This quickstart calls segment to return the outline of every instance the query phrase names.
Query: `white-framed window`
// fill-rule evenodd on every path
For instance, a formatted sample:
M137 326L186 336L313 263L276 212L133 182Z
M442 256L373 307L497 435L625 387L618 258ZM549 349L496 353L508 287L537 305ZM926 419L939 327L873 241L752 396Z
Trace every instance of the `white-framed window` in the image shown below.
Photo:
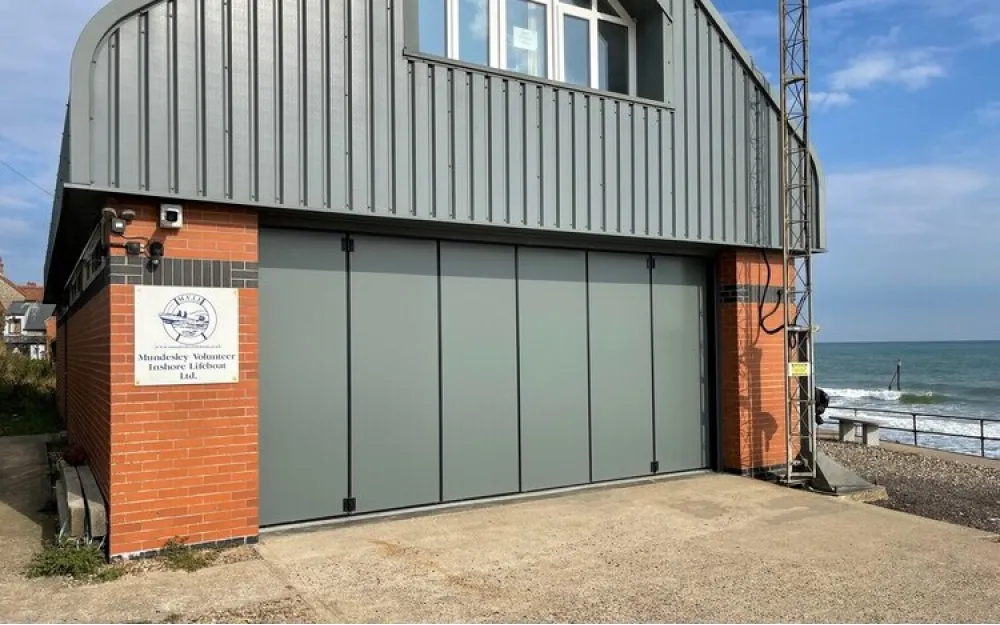
M636 91L636 39L635 22L616 0L416 0L418 8L418 49L427 53L611 92L634 95Z

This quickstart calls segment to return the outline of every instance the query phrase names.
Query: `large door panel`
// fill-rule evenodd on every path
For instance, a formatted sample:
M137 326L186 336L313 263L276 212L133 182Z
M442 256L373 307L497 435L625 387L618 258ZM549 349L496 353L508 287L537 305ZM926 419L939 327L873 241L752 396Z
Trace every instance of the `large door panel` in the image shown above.
M586 289L586 257L584 252L533 248L518 248L518 284L520 356L522 487L525 491L585 483L589 481L589 451Z
M441 291L442 451L442 479L444 500L452 500L518 492L518 437L515 249L509 246L441 242L440 251Z
M709 463L709 429L706 385L708 376L705 349L705 274L703 262L696 259L657 257L653 271L654 355L656 449L660 473L706 468Z
M646 256L590 252L589 257L590 336L591 366L591 408L593 477L595 481L631 477L648 474L653 456L653 431L649 270Z
M358 236L350 260L351 344L351 408L353 492L358 512L397 508L437 502L440 498L439 462L438 307L437 246L435 241Z
M262 229L259 236L260 271L259 292L259 517L261 525L266 525L340 515L348 487L346 259L337 234Z

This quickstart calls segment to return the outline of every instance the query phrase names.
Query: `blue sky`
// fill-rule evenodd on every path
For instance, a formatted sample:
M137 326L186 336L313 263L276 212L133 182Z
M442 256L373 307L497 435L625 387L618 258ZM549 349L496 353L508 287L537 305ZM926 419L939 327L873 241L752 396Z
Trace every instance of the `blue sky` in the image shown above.
M816 321L821 325L820 340L909 340L1000 339L999 326L991 321L1000 311L1000 252L991 247L1000 240L1000 68L1000 0L811 0L812 134L827 173L830 252L816 261ZM53 186L66 97L69 58L78 33L104 0L0 0L0 157L48 190ZM0 165L0 253L13 280L41 280L51 198ZM777 0L716 0L731 26L773 81L777 73Z
M814 283L818 341L1000 339L1000 330L993 320L1000 312L1000 250L994 248L1000 237L1000 0L811 0L811 133L827 175L829 253L817 259ZM778 71L777 0L718 0L717 4L743 44L774 81Z

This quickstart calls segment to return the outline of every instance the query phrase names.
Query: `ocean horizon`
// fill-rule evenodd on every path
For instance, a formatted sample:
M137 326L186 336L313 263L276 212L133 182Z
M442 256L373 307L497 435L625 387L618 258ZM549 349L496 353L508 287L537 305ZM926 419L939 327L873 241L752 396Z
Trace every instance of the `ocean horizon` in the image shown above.
M959 340L941 341L817 342L815 348L816 384L830 395L829 417L857 413L892 427L910 428L917 413L917 428L952 435L959 434L976 437L982 432L988 437L1000 438L1000 340L963 341ZM923 445L978 455L983 450L978 439L947 436L920 435L919 442ZM914 438L910 434L884 430L883 439L912 443ZM1000 457L1000 441L986 441L987 455ZM898 360L902 365L898 391L893 380Z

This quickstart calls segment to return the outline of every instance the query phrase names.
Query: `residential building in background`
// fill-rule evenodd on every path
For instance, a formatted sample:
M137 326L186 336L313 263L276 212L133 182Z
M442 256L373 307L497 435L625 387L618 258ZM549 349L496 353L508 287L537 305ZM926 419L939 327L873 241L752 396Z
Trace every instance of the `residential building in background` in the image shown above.
M42 302L44 298L44 287L33 282L27 282L23 284L17 284L5 275L5 266L4 259L0 256L0 316L15 302L21 301L34 302Z
M50 357L51 342L54 338L55 324L54 312L56 305L43 303L20 301L12 303L3 315L3 343L8 351L19 353L32 359L44 359Z

